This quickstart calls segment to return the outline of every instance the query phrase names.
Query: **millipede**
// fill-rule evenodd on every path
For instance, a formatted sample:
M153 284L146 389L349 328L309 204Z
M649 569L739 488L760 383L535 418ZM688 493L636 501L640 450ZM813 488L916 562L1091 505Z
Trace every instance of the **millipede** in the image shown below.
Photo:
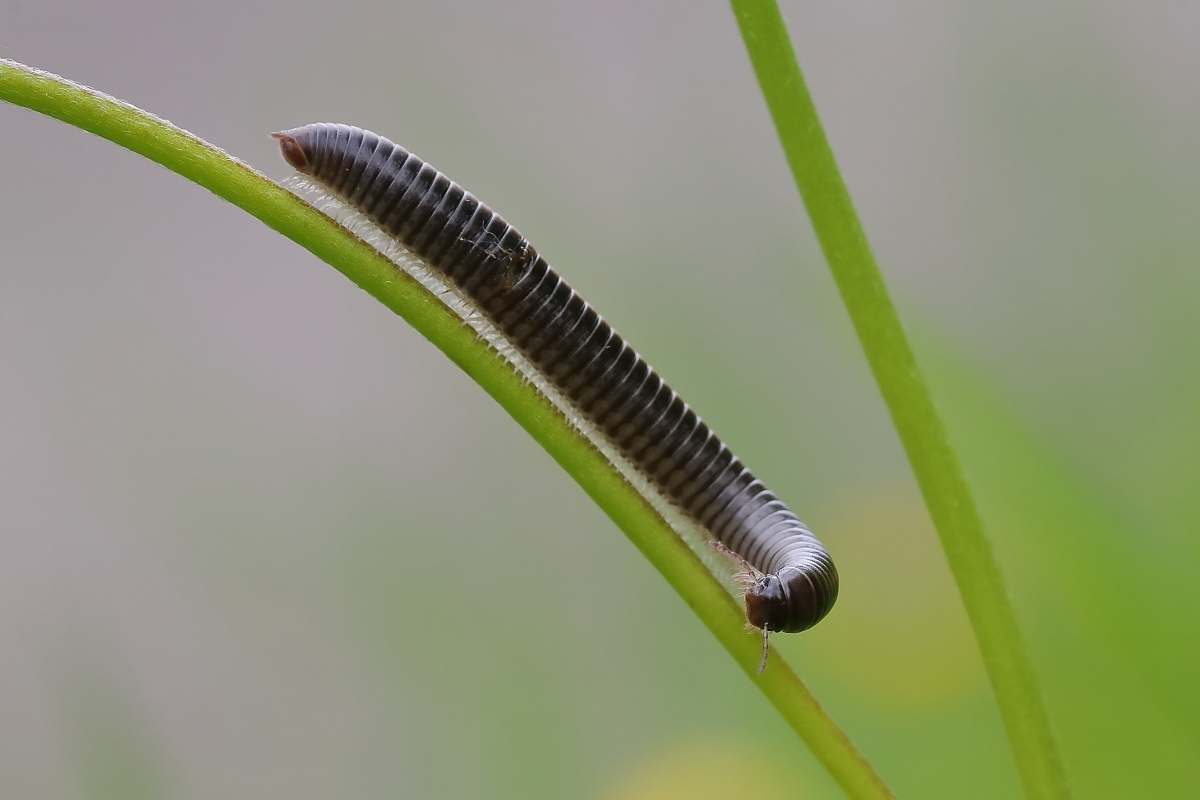
M284 160L321 190L366 217L420 270L466 307L460 314L483 316L504 339L495 347L509 359L522 361L571 420L601 438L602 450L624 460L653 491L700 529L713 546L742 564L746 621L763 633L763 670L769 632L803 632L827 615L838 594L838 574L825 548L788 507L769 491L672 389L556 272L519 232L463 188L410 152L377 134L344 124L316 123L276 133Z

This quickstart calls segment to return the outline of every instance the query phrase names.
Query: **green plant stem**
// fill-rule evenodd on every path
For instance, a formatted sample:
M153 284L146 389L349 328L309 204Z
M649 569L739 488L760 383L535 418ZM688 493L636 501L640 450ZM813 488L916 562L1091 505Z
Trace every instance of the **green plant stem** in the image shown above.
M1062 800L1070 794L1047 713L999 571L967 480L922 378L818 118L775 0L731 0L731 5L803 202L913 469L972 623L1027 796L1034 800Z
M640 494L546 400L499 359L444 304L373 249L320 212L244 164L189 133L143 111L101 93L17 63L0 59L0 99L72 124L140 154L189 179L244 210L329 263L408 322L466 372L514 418L566 470L621 529L687 603L854 800L885 800L893 796L792 670L776 653L763 674L755 674L760 656L760 637L745 630L743 613L726 590Z

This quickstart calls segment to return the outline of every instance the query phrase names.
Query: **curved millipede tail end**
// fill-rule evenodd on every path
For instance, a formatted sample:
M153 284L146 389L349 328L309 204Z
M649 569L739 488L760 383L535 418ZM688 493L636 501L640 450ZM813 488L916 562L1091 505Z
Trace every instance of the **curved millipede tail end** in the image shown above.
M286 162L295 169L300 172L307 174L311 173L311 166L308 158L297 138L293 134L294 130L270 133L270 136L279 142L282 155Z

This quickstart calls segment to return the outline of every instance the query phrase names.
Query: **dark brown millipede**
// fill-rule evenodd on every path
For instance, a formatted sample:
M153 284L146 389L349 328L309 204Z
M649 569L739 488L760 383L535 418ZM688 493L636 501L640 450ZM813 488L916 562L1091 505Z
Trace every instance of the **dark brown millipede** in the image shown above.
M405 149L373 133L343 124L315 123L275 134L287 163L360 212L466 297L569 403L573 412L590 421L615 449L669 502L751 570L752 581L743 594L747 621L765 634L772 632L798 632L813 626L828 613L838 595L838 575L827 552L802 522L746 468L667 384L584 300L569 287L516 229L461 187Z

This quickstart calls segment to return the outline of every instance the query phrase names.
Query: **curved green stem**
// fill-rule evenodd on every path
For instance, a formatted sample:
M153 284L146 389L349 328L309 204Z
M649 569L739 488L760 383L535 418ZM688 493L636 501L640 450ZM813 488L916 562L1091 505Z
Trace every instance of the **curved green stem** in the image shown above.
M23 106L91 132L146 157L214 192L317 255L411 324L486 390L580 485L653 564L739 664L854 800L884 800L892 795L787 664L776 654L762 675L756 674L760 653L760 638L745 630L743 614L727 591L635 489L538 393L495 356L444 304L378 253L323 214L246 165L187 132L121 101L61 78L6 60L0 60L0 100Z
M730 0L733 10L799 192L910 462L940 538L977 638L1027 796L1039 800L1065 800L1069 789L1047 713L1006 592L1001 572L992 552L966 478L918 368L822 128L793 51L776 0Z

